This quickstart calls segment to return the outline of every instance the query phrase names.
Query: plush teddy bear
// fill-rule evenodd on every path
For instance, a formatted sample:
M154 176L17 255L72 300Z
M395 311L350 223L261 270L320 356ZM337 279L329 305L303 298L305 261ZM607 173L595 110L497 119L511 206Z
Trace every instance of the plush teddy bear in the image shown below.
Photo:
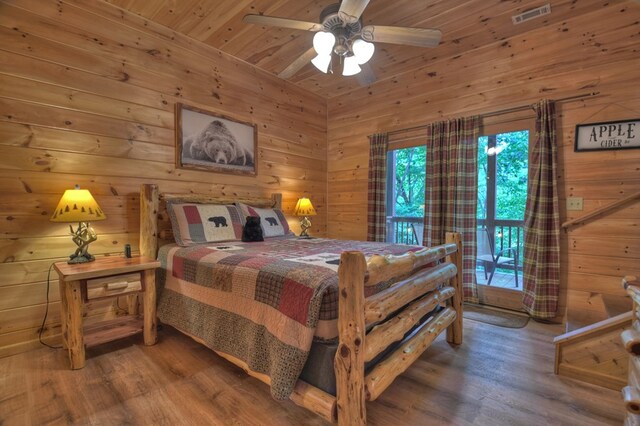
M246 218L246 222L243 228L242 239L243 242L253 242L264 241L262 228L261 225L260 217L248 216Z

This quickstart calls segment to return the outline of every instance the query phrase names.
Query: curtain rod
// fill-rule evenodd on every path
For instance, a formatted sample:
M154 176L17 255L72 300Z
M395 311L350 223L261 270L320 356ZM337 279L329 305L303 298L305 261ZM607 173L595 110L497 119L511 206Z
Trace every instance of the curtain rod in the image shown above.
M530 104L495 111L482 114L478 115L483 118L515 112L526 110L535 106ZM563 102L585 98L595 96L601 92L591 92L587 93L558 99L555 100L555 102ZM421 125L408 128L400 129L388 132L387 135L391 135L417 130L424 129L428 127L428 125Z

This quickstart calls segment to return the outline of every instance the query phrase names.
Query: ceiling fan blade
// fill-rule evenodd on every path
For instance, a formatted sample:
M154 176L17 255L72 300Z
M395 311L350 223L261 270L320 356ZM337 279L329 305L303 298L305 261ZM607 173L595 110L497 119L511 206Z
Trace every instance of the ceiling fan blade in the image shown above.
M362 71L356 75L356 79L361 86L368 86L374 83L377 79L375 74L369 63L365 63L360 65Z
M316 53L313 47L312 47L296 59L290 64L282 71L277 76L286 80L294 75L307 64L316 56Z
M402 27L368 25L362 29L361 36L365 41L409 45L421 47L437 47L440 42L442 34L440 30L434 29L429 29Z
M251 24L273 26L300 30L311 31L315 32L320 31L324 28L322 24L302 21L295 20L284 18L260 15L256 14L250 14L243 18L244 22Z
M346 23L354 23L358 21L369 2L369 0L342 0L338 14L342 21Z

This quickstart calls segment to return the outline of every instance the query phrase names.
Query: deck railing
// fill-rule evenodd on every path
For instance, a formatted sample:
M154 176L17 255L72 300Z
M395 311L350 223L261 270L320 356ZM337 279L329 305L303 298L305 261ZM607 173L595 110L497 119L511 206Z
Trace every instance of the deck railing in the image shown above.
M422 237L424 226L424 219L421 217L410 217L388 216L386 222L387 242L390 242L399 244L422 245Z
M422 237L424 226L424 221L422 217L411 217L387 216L387 241L400 244L422 245ZM496 251L512 247L517 247L520 259L522 259L524 251L524 221L520 220L495 220L493 232L494 240L494 247ZM477 219L478 229L484 228L486 223L485 219ZM522 262L520 262L519 269L522 269Z
M520 220L495 220L493 232L494 240L494 247L496 251L514 247L518 249L519 256L521 260L524 252L524 221ZM477 220L478 229L484 229L486 221L482 219ZM490 236L492 231L490 228L489 230Z
M518 255L518 271L523 271L524 249L524 221L520 220L494 220L493 237L494 251L497 252L509 248L516 248ZM478 218L477 225L479 230L484 229L486 221ZM513 271L513 267L507 264L502 266L497 270L509 270ZM507 253L507 257L512 257L515 253ZM492 236L492 229L489 228L489 235Z

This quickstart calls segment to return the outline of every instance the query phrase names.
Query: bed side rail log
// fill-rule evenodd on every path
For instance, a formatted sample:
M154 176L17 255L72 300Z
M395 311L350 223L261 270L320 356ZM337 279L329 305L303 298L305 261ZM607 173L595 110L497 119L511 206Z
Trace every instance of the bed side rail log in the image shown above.
M367 273L366 286L372 286L395 277L402 277L410 274L415 270L425 265L443 258L455 252L457 248L455 244L446 244L429 248L425 248L415 252L409 252L402 255L373 255L367 263Z
M406 279L395 284L391 287L385 290L368 297L365 302L365 322L368 324L375 322L382 321L392 313L406 305L426 293L434 290L448 280L456 276L457 271L455 265L446 263L428 269L422 270Z
M393 318L375 327L366 335L365 356L365 361L368 362L372 360L390 345L395 342L401 341L406 333L419 323L420 320L439 305L451 298L455 294L455 290L451 286L446 286L441 289L426 295L413 302Z
M389 356L375 366L371 372L365 377L366 399L373 402L393 381L396 377L404 372L432 343L439 334L455 320L457 315L454 309L447 308L436 315L428 319L415 334L404 343Z

